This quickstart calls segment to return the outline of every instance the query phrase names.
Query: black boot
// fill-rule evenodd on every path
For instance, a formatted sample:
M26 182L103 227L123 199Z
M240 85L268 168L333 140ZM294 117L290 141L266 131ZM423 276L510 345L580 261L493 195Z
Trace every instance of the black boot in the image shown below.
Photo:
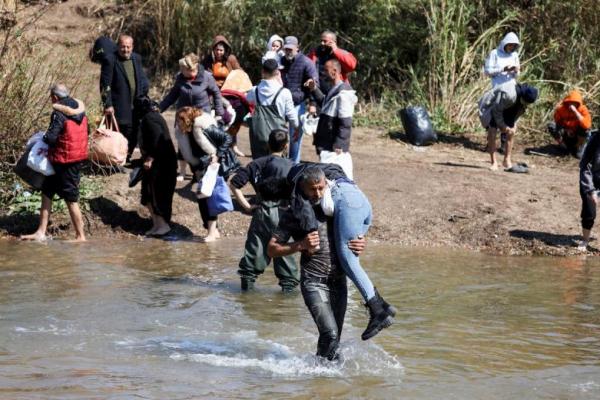
M244 291L253 291L254 289L254 280L247 279L245 278L241 278L241 290Z
M388 314L393 318L396 316L397 310L396 308L388 303L382 298L381 299L383 303L383 307Z
M375 290L375 296L368 301L366 305L369 310L369 316L370 314L369 322L367 327L361 336L362 340L367 340L378 334L381 330L390 326L393 324L393 315L395 315L396 310L382 299L379 294Z

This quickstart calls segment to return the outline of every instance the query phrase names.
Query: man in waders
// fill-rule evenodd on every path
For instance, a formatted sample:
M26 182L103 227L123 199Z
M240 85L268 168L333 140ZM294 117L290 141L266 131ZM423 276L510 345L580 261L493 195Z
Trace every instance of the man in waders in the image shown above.
M262 199L261 195L256 185L267 178L285 178L293 165L292 161L284 156L288 143L288 132L284 129L276 129L270 133L268 144L271 154L254 160L245 167L239 169L230 182L234 196L245 211L252 212L252 218L247 235L245 246L244 255L240 261L238 273L241 277L241 287L242 291L252 290L257 277L262 274L271 261L271 257L267 253L267 246L274 230L278 226L281 207L288 202L282 201L270 201ZM292 292L299 282L298 269L294 257L290 255L282 257L273 258L274 272L284 293ZM257 205L251 207L241 190L247 183L251 183L257 194Z
M286 129L286 120L290 123L290 129L297 131L299 128L299 118L294 106L291 91L283 87L277 61L273 59L266 59L262 66L262 78L261 82L247 93L247 102L256 106L252 117L249 123L251 152L254 160L261 157L270 155L268 144L269 134L276 129Z

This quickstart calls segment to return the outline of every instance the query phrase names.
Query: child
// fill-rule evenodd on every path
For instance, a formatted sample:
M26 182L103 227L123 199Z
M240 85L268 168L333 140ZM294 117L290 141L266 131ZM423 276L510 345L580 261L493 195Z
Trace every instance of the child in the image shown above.
M300 117L301 124L303 125L304 133L309 136L312 136L316 131L318 124L319 120L319 116L317 112L317 108L315 102L310 102L307 109L307 112Z

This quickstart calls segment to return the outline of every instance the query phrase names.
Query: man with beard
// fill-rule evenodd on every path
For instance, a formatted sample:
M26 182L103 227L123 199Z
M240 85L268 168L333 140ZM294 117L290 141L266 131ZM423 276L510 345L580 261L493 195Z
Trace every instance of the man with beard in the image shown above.
M348 51L342 49L337 46L337 35L333 32L327 30L322 33L320 46L310 52L308 56L316 65L319 74L320 88L324 95L328 95L327 94L333 85L328 81L325 66L326 62L332 59L338 60L341 66L341 73L343 82L348 83L348 75L356 69L357 61L354 55Z

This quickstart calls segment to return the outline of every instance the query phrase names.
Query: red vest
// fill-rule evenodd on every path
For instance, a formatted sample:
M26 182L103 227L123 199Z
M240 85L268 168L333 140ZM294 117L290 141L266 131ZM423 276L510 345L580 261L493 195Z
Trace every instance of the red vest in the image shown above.
M48 159L53 163L66 164L81 161L87 159L88 155L88 118L84 116L80 124L68 118L64 124L63 133L59 135L56 144L49 149Z

